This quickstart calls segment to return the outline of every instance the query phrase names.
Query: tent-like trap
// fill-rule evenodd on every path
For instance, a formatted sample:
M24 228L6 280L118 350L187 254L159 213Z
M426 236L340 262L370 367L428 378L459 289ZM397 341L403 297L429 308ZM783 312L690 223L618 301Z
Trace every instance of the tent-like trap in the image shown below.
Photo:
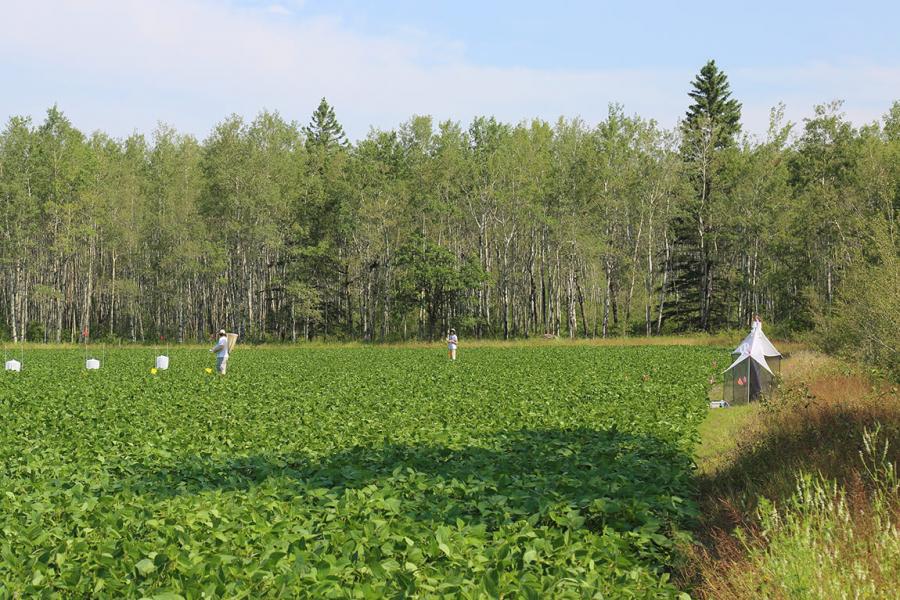
M729 404L739 404L748 403L759 398L759 396L770 392L777 375L780 375L781 354L764 334L760 322L755 322L750 333L732 353L735 360L724 373L723 400Z

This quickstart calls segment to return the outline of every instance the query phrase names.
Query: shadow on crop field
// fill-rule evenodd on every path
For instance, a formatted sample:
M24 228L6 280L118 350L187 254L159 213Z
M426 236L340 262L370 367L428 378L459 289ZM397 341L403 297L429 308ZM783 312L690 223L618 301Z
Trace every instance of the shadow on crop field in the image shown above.
M482 445L462 447L389 444L373 447L351 447L320 458L297 455L257 456L211 459L196 457L166 469L136 469L138 479L130 481L133 492L161 498L221 491L247 491L264 486L281 496L315 504L346 501L377 506L419 520L453 523L458 519L492 528L520 519L535 519L549 523L573 518L595 531L607 527L620 531L649 527L665 531L682 528L696 513L692 502L691 457L675 445L662 439L629 434L614 429L598 431L584 428L572 430L523 430L503 433L479 440Z

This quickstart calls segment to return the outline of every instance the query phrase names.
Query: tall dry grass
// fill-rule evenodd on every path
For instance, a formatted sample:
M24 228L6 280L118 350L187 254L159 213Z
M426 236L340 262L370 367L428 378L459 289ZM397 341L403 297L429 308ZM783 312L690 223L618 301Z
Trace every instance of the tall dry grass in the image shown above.
M900 457L900 401L896 388L871 380L865 373L823 355L801 351L785 362L782 386L748 421L731 452L712 469L703 471L699 481L703 514L698 531L699 544L687 550L688 559L681 574L682 583L700 598L900 598L900 496L897 485L897 464Z

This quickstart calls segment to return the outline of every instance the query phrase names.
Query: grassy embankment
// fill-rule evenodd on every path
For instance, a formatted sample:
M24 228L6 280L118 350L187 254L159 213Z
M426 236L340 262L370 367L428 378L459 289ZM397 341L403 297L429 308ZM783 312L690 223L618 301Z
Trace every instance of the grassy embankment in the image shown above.
M784 363L782 387L767 403L712 411L701 429L702 441L697 451L698 475L702 514L698 534L701 545L691 548L682 576L683 585L699 598L900 598L900 480L897 473L900 443L900 398L896 389L838 361L809 351L798 351Z

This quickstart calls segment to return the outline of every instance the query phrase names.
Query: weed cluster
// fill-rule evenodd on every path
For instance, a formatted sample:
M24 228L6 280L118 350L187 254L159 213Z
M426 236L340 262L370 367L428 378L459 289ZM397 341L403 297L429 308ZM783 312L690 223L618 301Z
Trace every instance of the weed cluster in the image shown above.
M726 462L700 478L702 517L699 538L704 544L691 547L681 582L692 587L699 596L709 598L877 598L900 597L900 498L897 475L900 404L896 389L874 383L862 374L807 353L790 367L781 390L755 412Z

